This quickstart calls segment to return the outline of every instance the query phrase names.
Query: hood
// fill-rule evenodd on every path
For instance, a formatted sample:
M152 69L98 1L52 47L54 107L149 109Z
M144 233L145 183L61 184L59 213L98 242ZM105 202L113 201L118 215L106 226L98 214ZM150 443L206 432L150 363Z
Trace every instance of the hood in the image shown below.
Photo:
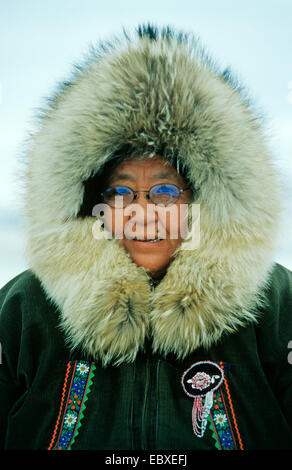
M85 62L77 67L71 79L60 86L43 111L27 153L26 177L27 255L31 268L40 280L47 295L60 312L60 323L70 348L82 348L86 354L103 364L133 361L147 338L151 339L153 350L165 355L171 353L182 359L199 347L209 348L225 334L233 334L240 327L257 320L259 310L265 303L265 292L272 267L281 206L280 188L260 120L254 113L240 86L233 80L229 71L220 71L193 36L174 31L169 28L159 29L145 24L132 37L128 34L92 48ZM186 240L177 251L163 278L156 287L151 286L150 278L145 270L134 263L117 240L94 236L94 228L99 221L95 216L78 216L84 195L84 182L101 171L107 162L124 147L130 148L133 155L148 156L159 154L178 168L183 168L196 191L196 203L200 205L200 244L183 249Z

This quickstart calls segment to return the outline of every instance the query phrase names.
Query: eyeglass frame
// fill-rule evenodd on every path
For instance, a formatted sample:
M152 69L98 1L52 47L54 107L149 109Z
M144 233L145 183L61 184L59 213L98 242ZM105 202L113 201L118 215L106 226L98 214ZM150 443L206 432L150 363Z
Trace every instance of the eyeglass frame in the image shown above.
M158 205L152 201L149 194L153 187L161 185L170 185L175 187L179 190L179 194L174 200L171 205L178 201L182 193L187 190L192 188L188 186L184 188L180 188L174 184L172 183L159 183L154 185L148 190L140 190L136 191L131 188L127 186L119 185L115 185L118 186L124 187L130 190L133 194L133 199L128 205L132 204L135 199L136 195L141 192L147 193L148 198L153 204ZM112 188L115 189L115 186L110 186L106 189ZM115 208L116 207L108 203L111 207ZM99 195L104 196L104 192L103 192ZM126 207L128 206L124 206L122 207ZM163 207L167 207L169 206L165 206ZM122 194L121 197L123 197Z

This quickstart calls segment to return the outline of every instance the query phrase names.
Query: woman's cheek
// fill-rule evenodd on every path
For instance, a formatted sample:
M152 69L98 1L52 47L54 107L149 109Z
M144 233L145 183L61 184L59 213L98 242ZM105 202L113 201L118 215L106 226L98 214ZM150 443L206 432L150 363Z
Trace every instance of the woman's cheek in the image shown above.
M159 228L164 231L165 237L174 240L180 240L181 238L182 222L184 215L186 211L185 208L181 209L180 205L175 204L162 209L164 210L159 213Z
M103 220L105 230L112 234L114 238L118 239L122 239L124 236L124 226L126 222L126 217L124 217L124 214L123 209L116 209L109 207L109 209L105 212Z

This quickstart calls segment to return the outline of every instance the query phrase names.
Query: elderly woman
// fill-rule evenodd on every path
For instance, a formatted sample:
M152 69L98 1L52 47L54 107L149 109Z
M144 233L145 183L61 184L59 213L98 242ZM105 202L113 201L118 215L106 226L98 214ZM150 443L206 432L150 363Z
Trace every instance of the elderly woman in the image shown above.
M51 99L28 149L26 180L27 252L30 268L2 288L0 297L2 362L0 368L1 444L4 449L127 449L179 450L186 449L284 449L292 447L292 367L288 359L288 345L292 337L292 273L273 261L281 207L281 195L278 181L259 121L228 71L220 72L192 37L166 29L160 30L147 25L139 27L137 36L101 45Z

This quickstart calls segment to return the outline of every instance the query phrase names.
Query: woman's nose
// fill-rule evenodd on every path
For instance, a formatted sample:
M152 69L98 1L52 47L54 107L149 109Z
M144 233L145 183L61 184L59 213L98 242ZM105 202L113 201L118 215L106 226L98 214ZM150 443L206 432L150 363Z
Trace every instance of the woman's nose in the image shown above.
M146 202L147 203L151 202L149 194L149 192L143 191L139 191L135 193L134 196L133 202L136 203L142 204Z
M136 196L131 204L126 208L126 212L129 217L135 219L135 221L138 225L145 226L155 222L157 218L155 209L155 205L150 199L148 193L144 192L136 193Z

